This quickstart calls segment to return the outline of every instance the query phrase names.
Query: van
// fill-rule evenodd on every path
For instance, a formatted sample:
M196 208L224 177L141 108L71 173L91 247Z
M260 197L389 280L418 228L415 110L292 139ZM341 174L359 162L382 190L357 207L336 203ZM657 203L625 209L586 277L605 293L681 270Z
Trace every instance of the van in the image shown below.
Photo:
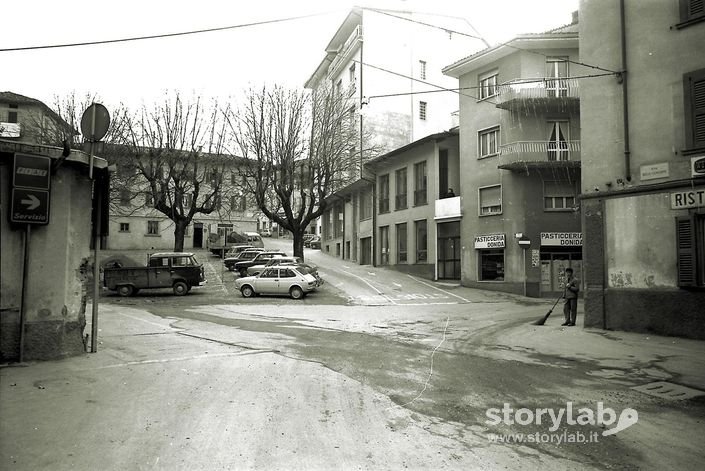
M247 237L247 243L252 246L254 247L263 248L264 244L262 238L259 233L255 232L246 232L242 233Z

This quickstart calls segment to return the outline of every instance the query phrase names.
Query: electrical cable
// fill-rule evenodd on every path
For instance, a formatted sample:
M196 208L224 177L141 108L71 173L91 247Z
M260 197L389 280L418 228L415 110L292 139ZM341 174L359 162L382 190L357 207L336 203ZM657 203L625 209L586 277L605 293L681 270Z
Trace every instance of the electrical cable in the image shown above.
M32 46L9 48L0 48L0 52L10 52L47 49L72 47L98 45L116 43L165 38L183 36L236 29L291 21L327 15L341 10L332 10L332 11L316 13L291 17L227 26L187 31L183 32L169 33L104 40L48 45Z

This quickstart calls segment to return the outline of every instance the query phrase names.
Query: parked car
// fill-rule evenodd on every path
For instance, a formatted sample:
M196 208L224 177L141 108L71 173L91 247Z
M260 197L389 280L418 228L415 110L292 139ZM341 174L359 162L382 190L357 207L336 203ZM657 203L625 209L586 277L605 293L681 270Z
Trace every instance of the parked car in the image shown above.
M321 240L320 236L316 236L310 240L309 243L308 247L312 249L316 249L320 250L321 248Z
M261 272L265 267L281 265L282 264L296 264L304 262L300 257L286 256L276 256L262 264L253 265L247 269L247 276L254 276Z
M235 271L235 266L238 262L252 259L258 254L265 250L261 248L250 248L242 251L238 254L233 256L227 257L224 260L224 264L227 269L231 271Z
M272 233L270 229L263 229L260 233L261 236L264 237L271 237L272 235Z
M314 276L307 273L303 273L297 266L272 266L264 269L259 275L240 278L236 280L236 286L240 291L243 297L250 297L261 294L269 294L278 295L287 294L294 299L300 299L310 292L316 290L316 280Z
M286 253L279 251L265 251L257 254L252 258L248 260L241 260L235 263L233 270L238 272L242 277L247 276L247 269L252 266L257 265L262 265L271 259L277 256L281 256L282 257L286 256Z
M303 237L304 243L304 247L310 247L310 241L315 237L317 237L313 234L304 234Z
M108 289L116 291L122 296L130 296L137 293L140 289L155 288L171 288L176 296L186 295L195 286L200 286L206 282L203 265L198 263L193 253L179 252L154 253L148 257L147 266L124 267L117 264L104 268L103 284Z

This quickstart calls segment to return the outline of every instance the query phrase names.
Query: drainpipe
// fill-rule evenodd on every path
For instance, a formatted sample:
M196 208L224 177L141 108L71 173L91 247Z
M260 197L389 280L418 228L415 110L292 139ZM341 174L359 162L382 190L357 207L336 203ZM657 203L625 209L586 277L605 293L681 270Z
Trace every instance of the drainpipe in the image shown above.
M632 178L631 173L630 147L629 132L629 118L628 95L627 64L626 37L625 14L625 0L620 0L619 8L620 10L620 23L621 45L621 71L618 75L618 81L622 84L623 98L624 153L625 175L627 182L630 182Z

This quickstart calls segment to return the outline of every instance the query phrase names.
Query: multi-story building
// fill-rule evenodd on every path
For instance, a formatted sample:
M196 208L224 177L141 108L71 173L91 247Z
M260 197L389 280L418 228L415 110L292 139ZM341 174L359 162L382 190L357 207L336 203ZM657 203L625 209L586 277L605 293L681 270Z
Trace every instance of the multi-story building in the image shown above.
M579 64L577 13L571 24L545 33L520 35L504 44L477 52L444 68L443 73L460 80L460 176L462 199L462 285L518 293L532 296L555 295L561 292L564 267L571 266L580 274L582 261L580 216L577 198L580 191L581 128L580 123L580 88L584 80L578 79L590 71Z
M705 338L704 308L705 302L705 56L705 8L700 0L651 1L629 0L608 2L583 0L580 4L580 61L615 73L608 76L581 82L582 174L581 202L584 232L585 324L589 326Z
M340 247L339 256L365 263L374 263L373 253L378 253L372 227L367 228L366 208L375 208L376 192L373 175L362 174L364 162L454 126L453 114L458 108L457 82L441 73L442 66L470 50L478 49L483 44L465 19L407 11L354 8L345 19L327 46L324 58L306 83L306 87L315 90L326 87L349 97L349 114L360 123L360 145L350 151L360 155L360 168L352 169L363 179L345 189L345 196L337 195L331 199L339 203L322 217L323 247ZM343 218L346 222L345 230L333 231L326 229L338 227ZM373 210L368 218L371 225L375 214Z
M41 101L12 92L11 91L0 92L0 138L25 142L30 142L41 144L55 145L79 133L54 111Z

